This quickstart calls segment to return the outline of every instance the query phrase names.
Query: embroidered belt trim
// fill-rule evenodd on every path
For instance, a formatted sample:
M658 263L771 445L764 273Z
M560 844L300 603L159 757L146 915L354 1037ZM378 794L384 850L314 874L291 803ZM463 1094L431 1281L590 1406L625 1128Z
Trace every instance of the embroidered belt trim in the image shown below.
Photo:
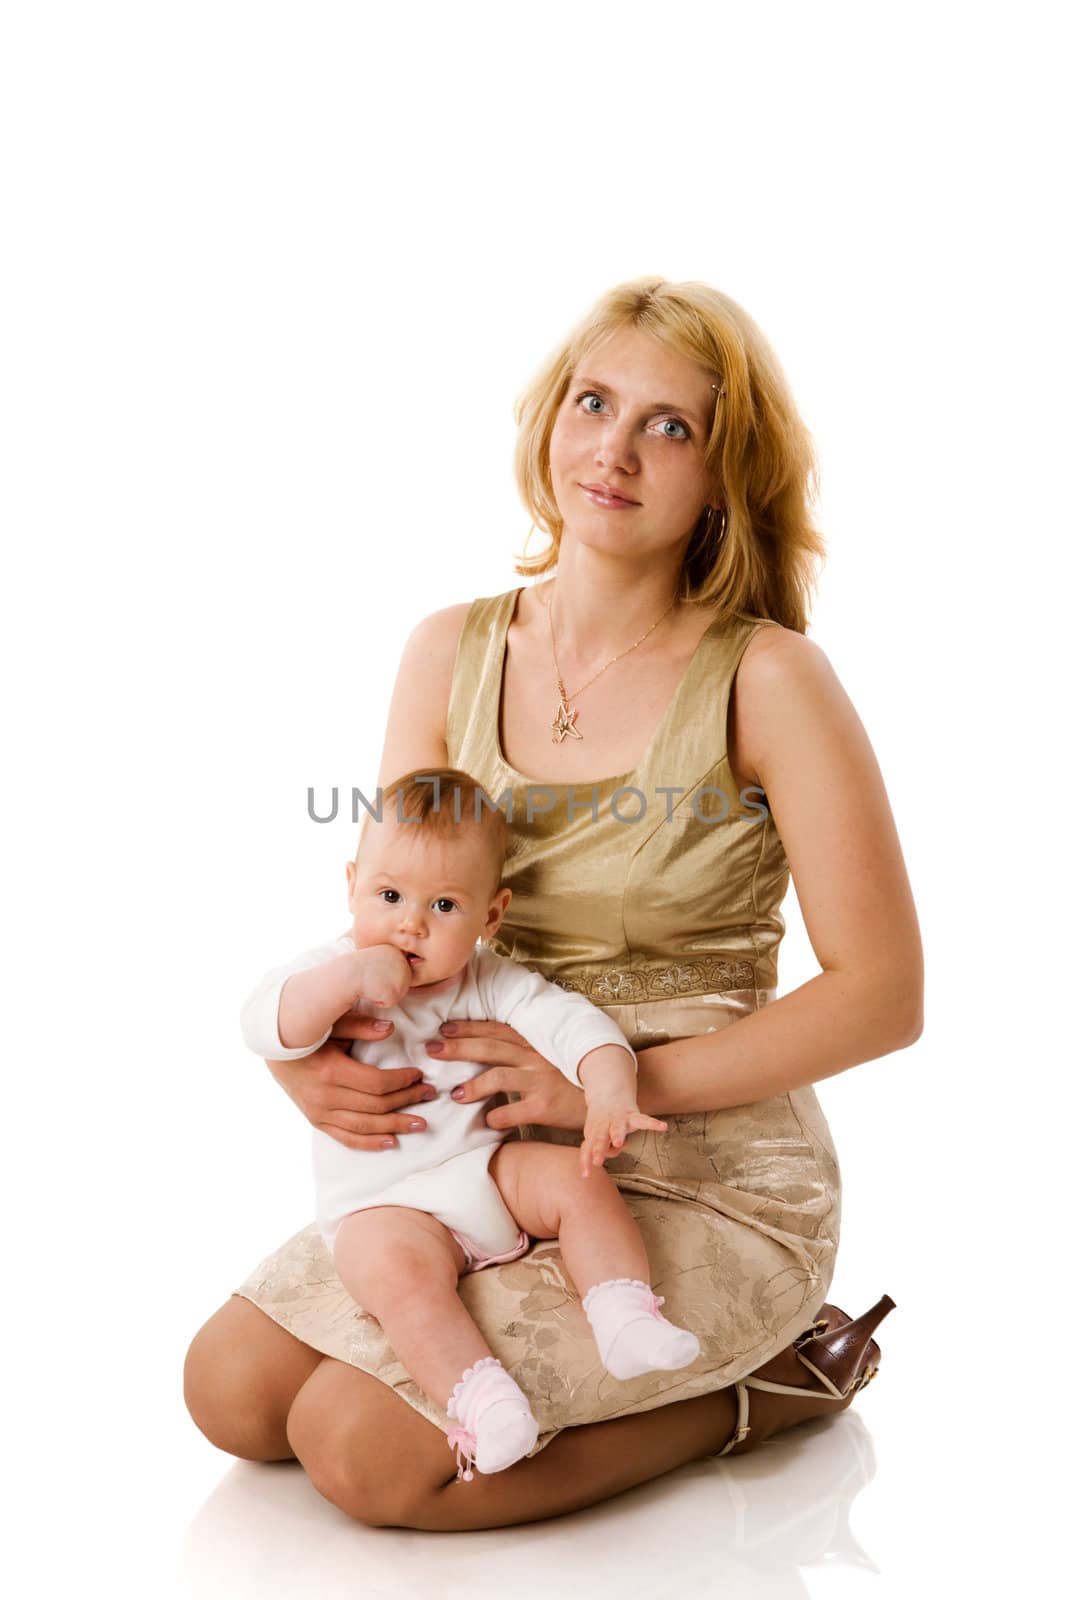
M563 977L552 977L552 981L566 991L579 992L598 1004L632 1004L693 994L701 994L757 987L755 969L750 962L710 957L690 961L643 966L638 968L580 972Z

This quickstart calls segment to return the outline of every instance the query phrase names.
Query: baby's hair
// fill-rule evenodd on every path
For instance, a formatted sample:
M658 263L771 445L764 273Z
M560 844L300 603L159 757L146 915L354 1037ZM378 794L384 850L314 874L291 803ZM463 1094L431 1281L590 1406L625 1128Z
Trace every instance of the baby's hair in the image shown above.
M434 838L455 838L477 827L487 856L493 861L497 886L502 874L508 843L507 823L492 798L473 776L459 769L431 768L415 769L390 783L382 792L381 821L408 828L424 827ZM372 813L368 810L364 826L372 822Z

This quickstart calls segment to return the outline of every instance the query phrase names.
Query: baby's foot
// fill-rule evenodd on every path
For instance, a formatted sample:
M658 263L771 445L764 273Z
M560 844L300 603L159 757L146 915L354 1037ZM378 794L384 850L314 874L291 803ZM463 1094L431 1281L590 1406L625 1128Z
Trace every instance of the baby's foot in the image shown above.
M695 1335L668 1322L658 1310L664 1298L654 1295L649 1284L636 1280L610 1280L590 1288L582 1303L592 1328L601 1358L608 1372L618 1380L627 1380L652 1371L681 1369L691 1364L699 1353L699 1342Z
M464 1372L447 1405L447 1414L457 1420L459 1426L448 1431L448 1444L457 1451L458 1477L469 1482L473 1476L470 1466L472 1453L479 1472L488 1474L504 1470L529 1453L536 1443L539 1429L525 1396L496 1358L485 1357Z

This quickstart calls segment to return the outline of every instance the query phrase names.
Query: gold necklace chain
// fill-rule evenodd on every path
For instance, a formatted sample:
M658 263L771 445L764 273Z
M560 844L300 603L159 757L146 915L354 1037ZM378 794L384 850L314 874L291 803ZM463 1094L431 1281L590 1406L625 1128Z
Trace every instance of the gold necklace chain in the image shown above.
M614 663L637 648L662 622L675 606L673 597L666 609L636 642L613 657L576 691L568 697L562 678L552 618L552 600L550 595L547 606L550 631L560 699L555 720L551 725L554 743L559 743L568 736L581 740L583 736L574 725L579 713L571 708L571 703Z

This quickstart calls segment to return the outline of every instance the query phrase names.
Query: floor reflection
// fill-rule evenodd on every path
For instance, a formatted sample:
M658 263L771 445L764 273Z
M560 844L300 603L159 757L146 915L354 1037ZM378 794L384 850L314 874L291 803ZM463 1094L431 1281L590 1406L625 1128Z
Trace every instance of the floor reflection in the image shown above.
M310 1594L317 1600L354 1596L433 1596L435 1600L503 1593L511 1600L557 1600L637 1590L645 1600L713 1596L718 1600L806 1600L810 1593L804 1569L845 1565L877 1574L879 1566L854 1538L848 1520L854 1496L876 1475L872 1440L860 1417L849 1412L804 1424L746 1456L701 1462L585 1512L519 1528L450 1534L362 1528L318 1496L298 1464L234 1464L192 1521L183 1542L183 1580L197 1597L274 1597Z

